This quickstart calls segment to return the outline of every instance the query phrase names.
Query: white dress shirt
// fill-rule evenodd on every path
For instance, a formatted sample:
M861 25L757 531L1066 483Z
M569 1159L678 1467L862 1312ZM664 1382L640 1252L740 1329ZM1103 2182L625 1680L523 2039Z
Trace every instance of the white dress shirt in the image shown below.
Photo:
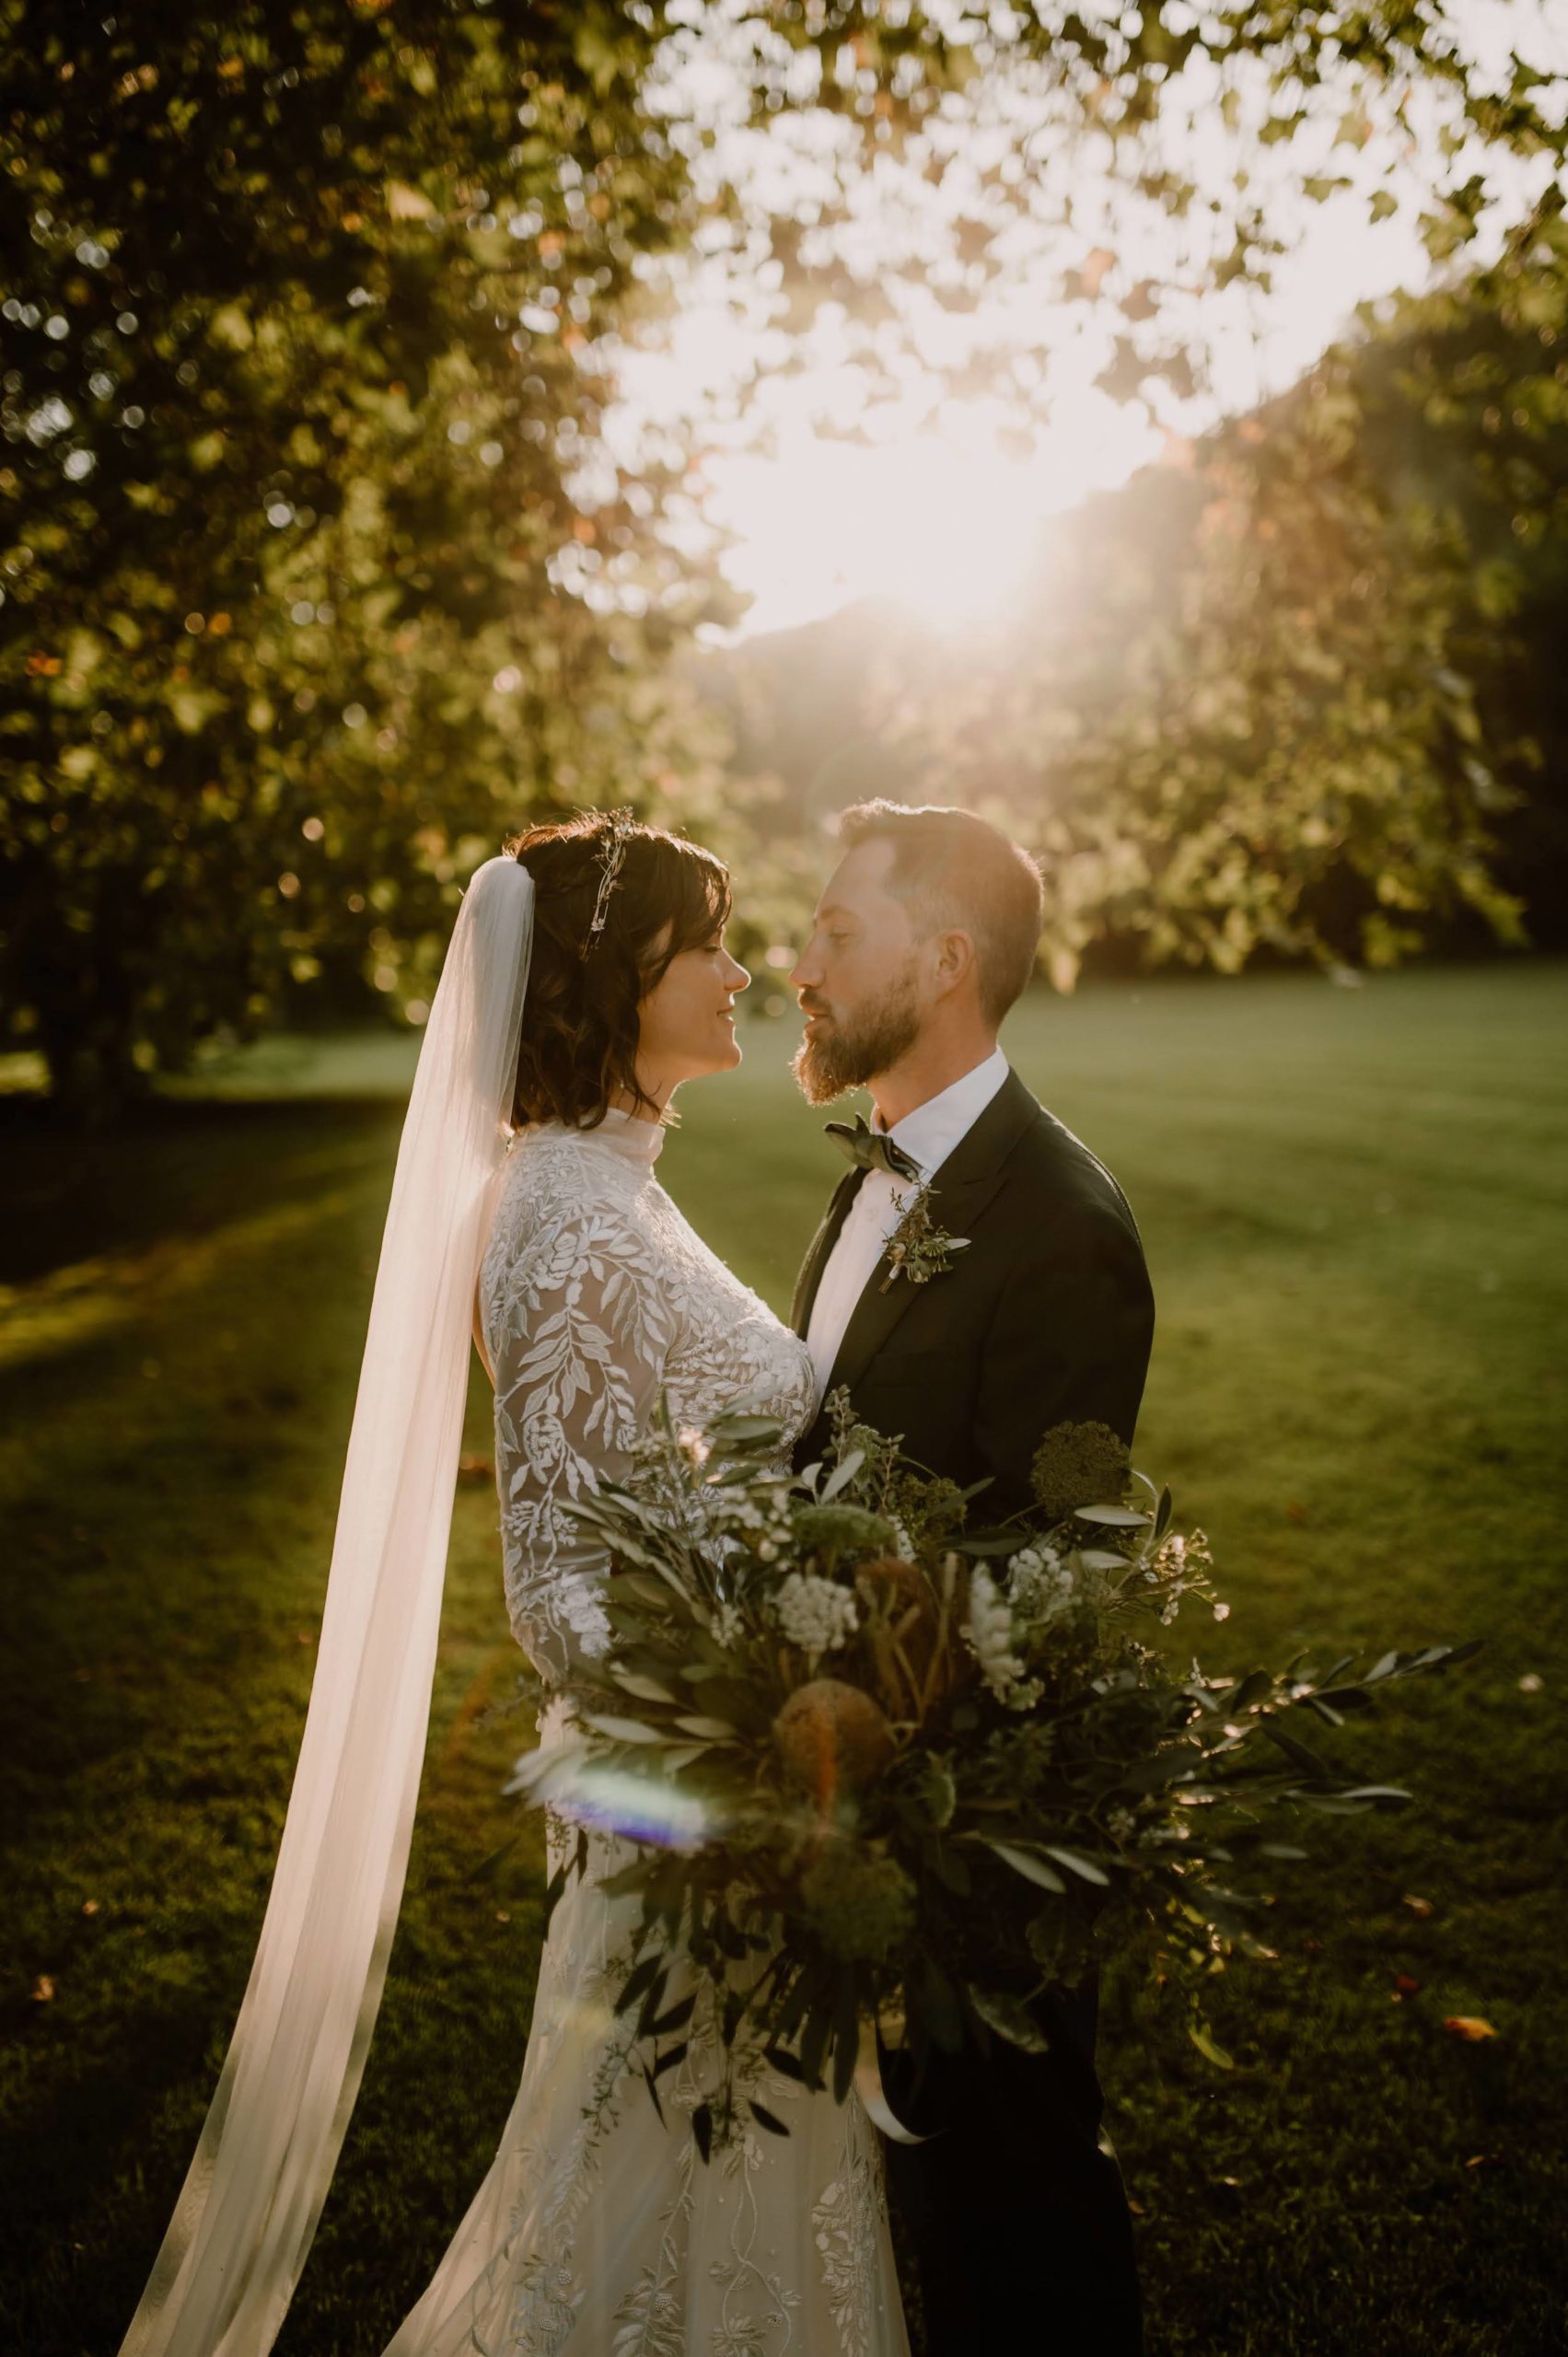
M900 1218L912 1184L874 1167L866 1173L824 1267L812 1305L806 1340L816 1372L818 1405L825 1393L842 1339L860 1297ZM887 1134L920 1166L923 1179L932 1178L1003 1086L1010 1069L1000 1047L961 1078L904 1117ZM872 1127L882 1126L874 1115Z

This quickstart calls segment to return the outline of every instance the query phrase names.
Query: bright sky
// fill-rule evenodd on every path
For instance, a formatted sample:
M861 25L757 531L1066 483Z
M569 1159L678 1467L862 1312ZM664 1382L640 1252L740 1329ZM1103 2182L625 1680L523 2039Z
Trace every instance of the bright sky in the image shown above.
M1342 99L1290 142L1265 147L1242 131L1251 201L1285 245L1271 290L1185 296L1179 290L1230 237L1200 204L1180 228L1108 175L1097 136L1070 143L1051 119L1049 97L1008 75L970 89L962 110L930 125L930 149L947 161L941 180L885 157L850 178L851 226L835 239L853 273L890 296L897 319L872 326L830 305L802 343L782 327L783 297L755 249L716 228L710 250L681 263L668 328L620 359L623 398L612 437L627 455L663 424L695 416L704 454L683 525L693 548L716 526L735 536L724 570L754 601L741 628L748 635L807 621L870 594L899 596L931 618L962 623L1005 601L1054 515L1180 448L1183 438L1295 379L1347 323L1356 302L1427 284L1433 271L1417 232L1441 119L1421 93L1408 116L1417 137L1376 122L1347 139ZM852 135L818 116L784 114L757 133L733 120L713 6L700 8L679 99L721 121L720 164L752 202L792 214L809 242L819 206L832 194L834 149ZM1069 265L1106 279L1108 295L1140 282L1158 290L1158 322L1200 360L1209 383L1189 400L1161 393L1159 419L1094 387L1121 321L1110 305L1061 300L1061 273ZM1483 66L1502 65L1510 45L1539 68L1568 75L1568 0L1457 0L1448 16ZM1227 182L1238 145L1216 122L1217 92L1196 87L1183 124L1174 108L1160 134L1163 154L1210 193ZM970 310L944 308L941 288L962 284L948 242L955 215L1002 221L1007 268ZM1464 259L1477 261L1547 181L1548 169L1463 148L1453 175L1484 174L1497 217ZM986 353L1002 359L986 393L948 400L938 370ZM1319 203L1305 203L1294 188L1304 169L1346 175L1351 184ZM1369 224L1366 199L1381 188L1396 202L1387 220Z

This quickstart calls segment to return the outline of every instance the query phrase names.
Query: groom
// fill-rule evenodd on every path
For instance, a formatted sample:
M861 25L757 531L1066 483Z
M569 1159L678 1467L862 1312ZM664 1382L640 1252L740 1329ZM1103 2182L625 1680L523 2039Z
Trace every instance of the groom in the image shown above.
M1029 1462L1044 1432L1063 1421L1100 1421L1131 1442L1147 1364L1155 1312L1139 1233L1120 1187L1086 1146L1036 1101L996 1047L997 1027L1032 974L1041 926L1041 880L1027 854L971 813L872 801L841 814L842 857L821 897L810 938L789 979L808 1018L795 1073L809 1102L822 1106L857 1085L871 1091L877 1120L844 1146L854 1154L801 1269L791 1315L815 1362L819 1398L843 1385L864 1421L901 1439L912 1458L963 1485L989 1478L981 1511L1001 1518L1029 1501ZM929 2357L1135 2357L1143 2343L1130 2219L1117 2164L1098 2143L1102 2101L1093 2060L1098 1984L1093 1977L1036 2001L1049 2050L937 2058L920 2086L900 2078L889 2057L888 2095L896 2113L926 2141L887 2145L889 2183L919 2260ZM920 1284L890 1273L887 1248L915 1178L932 1178L930 1214L939 1236L969 1240ZM819 1458L829 1437L820 1405L796 1461Z

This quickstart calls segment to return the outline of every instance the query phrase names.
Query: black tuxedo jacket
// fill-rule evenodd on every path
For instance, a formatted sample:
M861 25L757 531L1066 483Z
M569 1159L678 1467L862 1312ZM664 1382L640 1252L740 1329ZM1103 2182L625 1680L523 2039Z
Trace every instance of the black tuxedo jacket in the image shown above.
M900 1276L882 1293L886 1257L865 1285L842 1340L828 1387L847 1386L856 1412L926 1467L965 1485L990 1477L973 1509L979 1520L1003 1517L1028 1503L1030 1461L1045 1431L1064 1421L1101 1421L1132 1443L1155 1323L1151 1289L1136 1225L1120 1188L1097 1158L1012 1075L933 1178L933 1220L970 1246L921 1287ZM882 2059L892 2106L926 2141L885 2146L889 2182L909 2249L918 2258L928 2356L1141 2357L1143 2328L1131 2220L1118 2166L1098 2142L1103 2101L1094 2066L1097 1975L1074 1990L1052 1988L1035 2002L1048 2049L930 2057L923 2082ZM852 1169L839 1186L800 1274L791 1320L804 1336L824 1266L864 1174ZM797 1448L797 1465L822 1455L830 1430L820 1415Z
M866 1283L843 1337L827 1389L847 1386L857 1415L884 1433L902 1435L907 1456L963 1485L991 1477L973 1511L986 1522L1028 1503L1029 1464L1044 1433L1059 1422L1101 1421L1131 1443L1147 1368L1155 1318L1152 1293L1138 1229L1121 1188L1094 1155L1013 1074L933 1178L932 1217L937 1227L971 1241L947 1268L919 1286L900 1275L884 1293L885 1257ZM804 1263L792 1308L792 1325L804 1337L821 1275L863 1175L851 1168L836 1191ZM797 1465L821 1457L830 1434L821 1413L796 1450Z

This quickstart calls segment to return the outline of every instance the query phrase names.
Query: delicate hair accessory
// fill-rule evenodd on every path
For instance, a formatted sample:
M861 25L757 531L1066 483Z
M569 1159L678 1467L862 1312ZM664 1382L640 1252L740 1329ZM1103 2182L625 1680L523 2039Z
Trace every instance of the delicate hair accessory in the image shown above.
M634 814L630 806L623 806L608 814L608 828L599 854L600 878L593 914L583 946L582 954L586 958L591 951L607 921L610 895L618 879L634 822Z

